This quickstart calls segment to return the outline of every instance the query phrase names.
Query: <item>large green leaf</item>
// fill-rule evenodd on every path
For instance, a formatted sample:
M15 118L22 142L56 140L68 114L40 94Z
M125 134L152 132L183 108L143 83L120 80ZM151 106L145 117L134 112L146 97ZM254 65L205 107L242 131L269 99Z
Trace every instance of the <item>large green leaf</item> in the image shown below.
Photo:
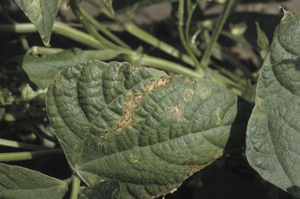
M3 199L62 199L68 190L68 186L66 182L50 177L38 172L21 167L2 164L0 164L0 198Z
M57 13L61 2L61 0L15 0L15 1L20 8L26 15L35 26L39 33L45 46L50 46L50 41L52 30Z
M65 50L60 53L43 57L37 57L29 55L20 56L13 59L8 62L16 62L22 65L22 67L28 75L30 80L35 83L38 87L44 89L48 87L51 81L57 72L61 69L65 67L77 64L83 62L87 61L86 54L81 50L77 48L73 48L75 49Z
M87 185L92 187L102 182L118 181L120 188L120 198L151 198L171 191L180 185L184 180L195 172L203 168L222 155L225 148L230 148L238 142L243 142L246 130L245 124L248 120L250 113L249 105L228 90L204 79L194 79L177 75L172 77L161 71L154 69L132 66L126 63L113 62L108 64L98 61L91 61L86 63L66 68L59 72L48 88L47 105L48 116L71 167Z
M300 16L289 12L286 12L280 24L277 28L267 57L265 61L258 81L257 90L256 104L249 122L247 132L247 157L252 167L257 170L262 177L279 187L287 191L297 198L300 198L300 130L300 67L300 39L299 35L300 31Z

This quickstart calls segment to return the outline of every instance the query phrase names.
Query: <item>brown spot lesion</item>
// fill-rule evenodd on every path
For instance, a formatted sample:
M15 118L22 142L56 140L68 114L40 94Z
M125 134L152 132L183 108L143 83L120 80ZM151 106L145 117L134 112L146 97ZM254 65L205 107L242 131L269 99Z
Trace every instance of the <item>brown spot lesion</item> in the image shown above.
M121 134L124 128L130 125L134 122L133 113L136 108L138 108L139 105L144 97L145 93L143 92L140 94L134 95L133 97L129 97L129 100L125 105L124 111L122 116L119 120L115 126L112 130L118 134Z
M167 108L167 110L170 114L172 116L173 120L177 122L182 120L182 109L179 104L174 104L176 105Z
M197 90L197 94L199 94L202 99L205 100L212 94L212 90L208 85L204 84L200 83L202 84L199 84Z
M194 94L194 91L190 89L188 89L184 91L183 96L185 101L187 101L191 99Z
M117 134L121 134L124 129L134 123L134 112L139 106L147 94L155 91L161 88L165 88L166 87L172 82L172 78L168 76L163 76L158 79L154 80L153 80L149 83L147 88L146 90L142 89L141 89L140 93L128 97L128 101L127 102L124 106L124 110L122 115L120 119L117 121L116 125L106 131L106 133L109 133L114 132Z
M194 78L188 77L187 76L183 76L182 79L183 83L185 84L192 83L190 82L195 83L198 81Z

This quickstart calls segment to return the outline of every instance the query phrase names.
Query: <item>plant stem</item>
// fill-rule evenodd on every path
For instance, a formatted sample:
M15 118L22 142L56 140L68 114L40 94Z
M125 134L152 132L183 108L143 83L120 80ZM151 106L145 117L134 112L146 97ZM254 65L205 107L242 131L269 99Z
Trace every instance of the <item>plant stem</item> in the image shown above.
M19 142L5 139L1 139L0 137L0 145L3 146L11 147L16 148L20 148L32 150L41 150L50 149L47 147L41 146L30 144Z
M200 57L201 56L201 52L198 50L196 45L194 45L194 48L193 48L190 36L190 27L192 19L193 14L195 10L198 5L197 3L195 4L194 4L191 8L188 13L188 17L186 21L185 31L185 35L186 41L189 47L197 57ZM199 30L199 32L202 30L200 29L196 31L198 32ZM194 39L195 41L197 36L197 34L196 36ZM196 33L198 34L200 33L198 33Z
M82 9L81 10L82 14L97 28L108 37L121 46L128 49L131 49L131 47L129 46L124 42L108 30L99 23L99 22L89 15Z
M47 150L28 152L18 152L4 153L0 153L0 162L18 161L26 160L30 160L36 158L47 156L59 155L63 155L64 154L62 150L63 149L53 149L51 150Z
M178 24L178 29L179 37L183 46L188 54L192 59L194 63L194 65L197 71L200 71L198 72L203 73L202 68L201 70L200 65L196 57L188 45L186 41L186 39L184 35L183 27L184 23L184 0L179 0L178 17L179 17Z
M172 46L160 40L148 33L131 23L128 22L124 24L124 26L125 30L129 33L147 43L155 47L172 56L179 59L188 64L194 67L194 63L190 56L187 55L181 52Z
M54 25L53 29L53 33L55 33L64 36L73 40L91 47L95 49L102 49L104 48L98 41L88 34L71 27L64 23L60 22L55 22ZM7 25L1 24L0 27L0 33L6 32L11 33L33 33L37 32L36 27L31 23L20 23L16 24L11 24Z
M202 77L204 77L204 73L196 73L195 71L181 65L174 62L169 61L162 59L146 55L142 55L139 64L154 67L152 68L157 68L159 69L168 71L173 72L184 75L197 78Z
M207 47L201 60L201 65L205 68L207 68L212 53L212 49L220 34L224 24L229 14L233 4L236 1L234 0L227 0L222 12L218 19L217 24L216 22L216 27L214 28L212 36L208 46Z
M33 128L34 128L36 134L43 138L47 139L57 144L59 144L56 138L57 137L52 137L47 134L42 130L40 128L36 123L34 119L28 110L27 108L26 112L29 119L31 123Z
M78 195L80 187L80 183L81 181L79 177L75 174L73 174L72 177L72 187L70 199L77 199L78 197Z
M105 47L94 38L88 34L71 27L61 22L56 22L54 23L53 32L69 38L80 43L82 43L91 47L95 49L102 49Z
M29 53L31 53L35 55L51 55L59 53L64 51L64 49L60 48L52 48L51 46L51 48L39 46L33 46L29 49Z
M83 13L79 5L77 0L71 0L70 3L72 10L75 15L80 22L85 28L89 34L90 34L100 43L101 43L104 48L117 49L123 49L123 47L120 47L109 41L98 33L97 31L90 23L87 19L85 13Z

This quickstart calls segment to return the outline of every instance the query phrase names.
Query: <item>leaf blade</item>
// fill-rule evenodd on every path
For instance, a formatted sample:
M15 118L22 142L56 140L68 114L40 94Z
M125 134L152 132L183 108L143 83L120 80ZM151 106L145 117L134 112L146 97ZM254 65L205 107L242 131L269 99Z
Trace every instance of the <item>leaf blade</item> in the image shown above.
M141 67L131 66L126 63L113 62L108 64L96 61L92 61L64 69L53 81L48 90L47 105L48 116L54 128L71 167L85 183L92 187L104 181L118 181L120 188L120 198L137 198L154 197L169 192L180 185L184 180L198 170L203 168L222 155L224 149L241 140L247 119L247 113L240 117L235 117L241 107L250 110L246 103L238 103L241 99L229 91L209 81L199 79L195 80L181 76L169 77L163 71Z
M36 84L39 88L46 89L57 72L63 68L87 61L87 57L85 53L81 49L76 48L72 49L69 49L62 52L47 56L43 57L36 57L29 55L25 55L16 57L7 62L15 62L20 64L28 76L31 81Z
M300 153L298 145L300 139L299 134L300 130L300 126L297 119L300 115L298 105L300 101L299 95L300 89L298 81L300 76L298 69L300 52L298 47L300 40L295 36L299 30L298 24L300 20L299 15L285 11L283 19L277 28L268 54L263 66L259 79L257 87L257 91L256 104L248 124L247 135L247 148L246 152L247 158L251 166L260 173L263 178L291 194L296 198L300 198L300 175L298 174L300 158L296 155Z
M15 0L16 3L29 19L35 26L40 35L45 46L50 47L50 41L52 30L57 13L61 2L61 0L54 0L50 1L46 0L33 0L29 1L25 0Z
M1 181L0 186L0 198L13 198L17 199L26 198L56 199L61 199L66 193L68 189L67 184L63 181L50 177L38 172L21 167L16 166L12 166L4 164L0 164L0 177Z

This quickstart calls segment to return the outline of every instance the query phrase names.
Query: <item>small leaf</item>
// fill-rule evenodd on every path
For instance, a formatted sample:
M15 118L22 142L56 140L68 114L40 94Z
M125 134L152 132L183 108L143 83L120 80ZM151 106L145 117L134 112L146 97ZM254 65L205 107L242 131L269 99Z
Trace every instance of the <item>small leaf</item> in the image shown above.
M84 62L87 60L86 54L81 50L77 48L73 48L75 49L66 50L60 53L55 54L44 57L36 57L29 55L20 56L13 59L8 62L15 62L19 63L28 75L30 80L34 83L40 88L44 89L48 87L49 84L57 72L61 69L65 67L71 66L79 63Z
M0 198L7 199L5 198L22 199L28 198L33 199L62 199L66 193L68 189L68 185L63 181L50 177L38 172L21 167L16 166L12 166L0 163Z
M256 104L248 124L247 135L247 157L250 164L263 178L291 194L296 198L300 198L300 146L300 124L299 120L300 116L300 73L299 69L300 63L300 39L299 35L300 29L300 16L296 14L285 11L283 19L277 28L268 54L262 68L257 87Z
M114 0L104 0L105 3L111 13L114 14L114 10L112 5L112 1Z
M16 3L20 8L26 15L35 26L40 35L45 46L50 47L50 41L52 30L57 13L61 2L61 0L15 0Z
M164 72L155 69L133 66L126 63L111 62L107 64L99 61L91 61L63 69L57 74L48 88L47 99L47 110L50 121L71 167L89 187L93 187L104 181L118 181L120 188L120 198L152 198L174 190L187 178L197 171L205 167L223 154L224 149L231 148L244 140L246 124L251 109L247 103L228 90L204 79L194 79L181 76L169 76Z
M264 59L267 54L267 53L269 46L269 41L265 33L265 32L262 31L258 22L256 22L257 32L257 44L260 50L260 54L263 59Z

